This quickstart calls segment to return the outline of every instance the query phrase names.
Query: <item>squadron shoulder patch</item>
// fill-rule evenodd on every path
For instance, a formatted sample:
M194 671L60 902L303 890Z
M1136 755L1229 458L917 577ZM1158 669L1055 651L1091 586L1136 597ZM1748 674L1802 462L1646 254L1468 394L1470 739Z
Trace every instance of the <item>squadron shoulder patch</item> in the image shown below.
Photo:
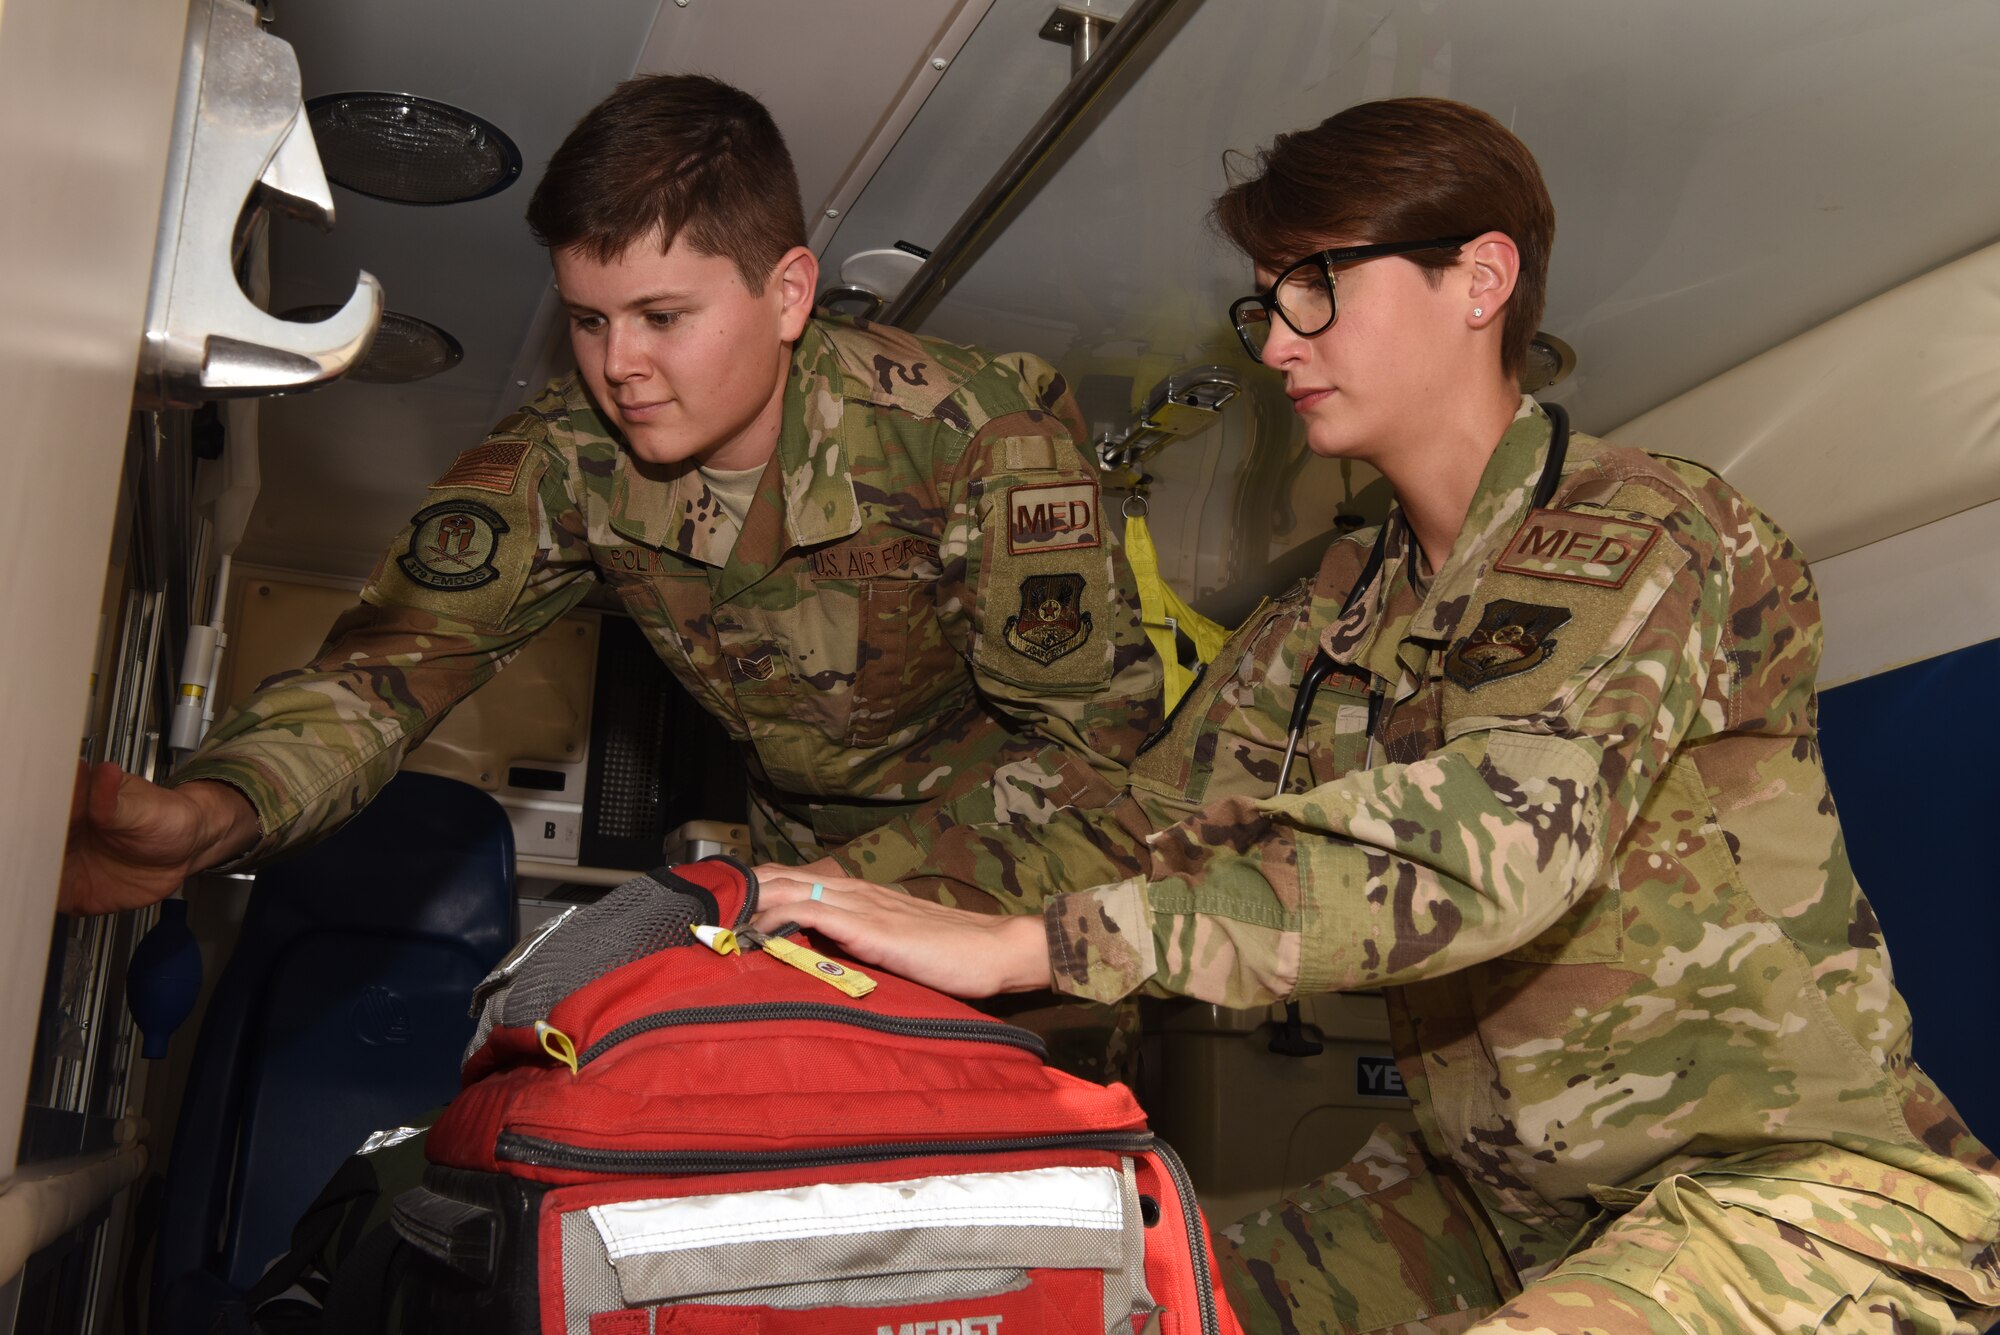
M487 441L462 452L447 473L432 485L432 489L459 488L483 490L510 495L517 483L520 471L529 449L528 442L520 440L501 439Z
M1016 554L1096 547L1100 541L1098 488L1091 482L1030 484L1010 488L1006 496L1009 553Z
M1077 573L1030 576L1022 581L1020 611L1006 620L1003 631L1005 641L1011 649L1045 666L1081 647L1089 638L1094 625L1091 614L1080 609L1086 580Z
M1558 646L1552 634L1570 621L1571 613L1566 609L1497 598L1483 609L1478 626L1452 644L1444 660L1444 672L1449 680L1468 691L1530 670L1547 660Z
M1621 589L1663 531L1655 525L1607 518L1573 511L1536 510L1532 511L1492 569L1514 574L1593 585L1613 589Z
M397 559L401 571L414 583L437 590L454 592L475 589L494 581L499 573L493 564L500 536L510 527L498 513L483 504L462 500L447 500L421 509L412 519L413 530L409 548Z

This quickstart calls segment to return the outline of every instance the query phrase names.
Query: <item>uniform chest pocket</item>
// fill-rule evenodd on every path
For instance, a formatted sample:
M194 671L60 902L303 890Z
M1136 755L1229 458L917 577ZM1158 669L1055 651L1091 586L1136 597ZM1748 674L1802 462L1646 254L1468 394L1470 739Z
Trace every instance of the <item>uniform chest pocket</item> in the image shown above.
M601 579L611 587L665 664L710 713L726 719L730 712L723 700L719 650L708 618L709 598L706 578L698 568L681 568L666 554L632 546L595 549Z
M883 744L902 730L930 719L946 705L963 697L969 688L967 671L946 639L938 616L936 583L929 579L887 577L856 582L853 595L855 663L844 722L843 740L854 746Z

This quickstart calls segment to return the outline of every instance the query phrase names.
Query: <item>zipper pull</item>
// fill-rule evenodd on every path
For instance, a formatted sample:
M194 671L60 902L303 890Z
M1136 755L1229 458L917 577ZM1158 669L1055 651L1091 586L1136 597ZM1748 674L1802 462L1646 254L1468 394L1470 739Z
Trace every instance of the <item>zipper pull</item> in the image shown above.
M544 1051L575 1074L579 1070L576 1050L572 1041L566 1034L541 1020L536 1020L534 1030Z
M832 960L789 938L747 930L737 935L740 942L753 948L760 948L773 957L832 986L850 997L859 998L874 990L877 982L868 975Z
M696 940L718 955L726 956L739 953L740 948L738 935L727 928L702 924L692 927L692 932Z

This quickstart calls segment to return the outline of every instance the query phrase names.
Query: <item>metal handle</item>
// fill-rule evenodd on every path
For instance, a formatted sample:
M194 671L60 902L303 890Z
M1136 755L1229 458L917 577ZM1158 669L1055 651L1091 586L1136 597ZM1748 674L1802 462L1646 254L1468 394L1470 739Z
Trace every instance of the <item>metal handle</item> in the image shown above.
M238 218L254 190L274 207L330 228L335 206L304 111L298 63L290 45L262 31L255 8L241 0L194 0L189 19L139 376L142 403L187 405L211 399L281 393L321 385L345 373L364 356L384 309L381 284L364 271L344 307L326 321L306 325L277 319L250 302L237 280L232 249Z

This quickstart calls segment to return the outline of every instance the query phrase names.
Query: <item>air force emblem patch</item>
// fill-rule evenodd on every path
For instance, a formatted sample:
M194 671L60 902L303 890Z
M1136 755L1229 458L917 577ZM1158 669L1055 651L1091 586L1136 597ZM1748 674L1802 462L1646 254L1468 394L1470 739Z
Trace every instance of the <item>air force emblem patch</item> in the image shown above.
M1449 680L1468 691L1530 670L1547 660L1558 646L1553 633L1569 622L1572 614L1566 609L1496 598L1483 609L1478 626L1453 644L1445 655L1444 672Z
M1077 573L1030 576L1022 581L1020 611L1006 620L1003 630L1004 641L1016 652L1046 666L1086 643L1094 626L1091 614L1080 609L1086 580Z

